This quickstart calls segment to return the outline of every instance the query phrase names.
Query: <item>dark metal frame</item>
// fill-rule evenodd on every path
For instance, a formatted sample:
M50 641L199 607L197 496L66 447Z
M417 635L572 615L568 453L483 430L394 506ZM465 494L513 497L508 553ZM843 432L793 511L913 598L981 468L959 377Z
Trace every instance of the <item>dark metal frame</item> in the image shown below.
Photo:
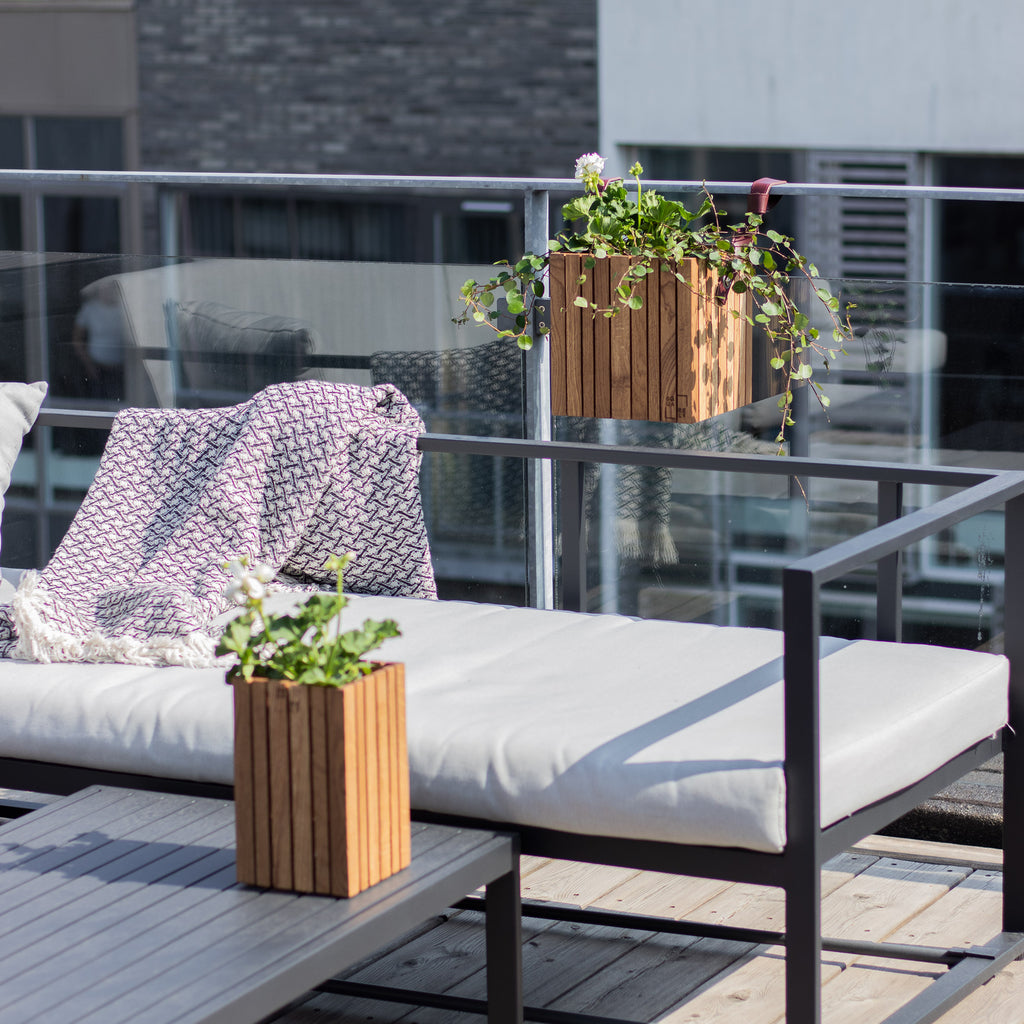
M560 463L563 607L580 610L585 592L585 524L583 514L583 469L589 463L660 466L792 477L874 481L878 488L878 525L864 534L798 560L783 571L782 598L785 710L786 848L779 854L572 834L505 823L462 821L519 832L524 853L780 886L786 895L786 933L716 927L621 914L526 907L524 913L786 945L786 1019L803 1024L821 1022L820 960L823 949L949 965L948 971L888 1019L887 1024L926 1024L1024 952L1024 473L741 455L504 439L424 435L420 440L421 451L555 460ZM905 547L978 513L1005 505L1005 650L1011 664L1009 725L997 737L973 746L921 781L825 829L820 824L818 668L821 587L858 567L878 564L877 638L898 643L901 635L901 552ZM1004 753L1004 883L1002 932L983 947L947 950L824 939L821 934L821 869L826 860L895 819L1002 749ZM42 792L70 792L92 782L225 795L227 787L0 758L0 779L9 787ZM962 488L928 508L903 515L903 487L913 483ZM527 1008L528 1019L566 1022L601 1019ZM422 994L375 989L374 996L415 1002ZM332 982L331 991L357 991L345 982ZM454 821L450 816L416 815L423 820ZM469 899L460 906L478 907Z

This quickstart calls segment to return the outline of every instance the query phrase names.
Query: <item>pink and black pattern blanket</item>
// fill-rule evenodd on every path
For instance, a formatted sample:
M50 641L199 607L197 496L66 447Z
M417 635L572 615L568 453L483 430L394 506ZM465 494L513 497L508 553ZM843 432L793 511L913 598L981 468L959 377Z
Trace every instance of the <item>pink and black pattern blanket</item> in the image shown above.
M0 655L39 661L84 661L203 666L215 664L212 620L225 609L226 559L244 555L302 586L334 586L333 576L322 568L329 553L355 552L345 576L346 591L427 598L437 597L418 487L420 456L415 442L424 424L404 396L390 384L369 388L313 381L270 386L245 403L229 408L190 410L127 409L118 414L94 480L68 532L44 571L27 574L10 606L0 606Z

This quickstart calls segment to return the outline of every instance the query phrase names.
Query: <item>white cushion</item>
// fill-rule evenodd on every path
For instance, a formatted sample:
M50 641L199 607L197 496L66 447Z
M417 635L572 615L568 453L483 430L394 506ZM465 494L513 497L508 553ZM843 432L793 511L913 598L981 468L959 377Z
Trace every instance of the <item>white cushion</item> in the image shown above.
M369 618L395 617L404 636L386 642L381 657L406 663L409 745L414 808L579 832L776 851L785 843L782 768L781 634L774 631L385 597L353 597L345 628ZM1001 656L936 647L822 639L823 822L827 825L919 779L957 753L998 730L1007 719L1008 662ZM0 754L210 781L231 781L231 694L219 670L147 669L121 665L43 665L0 661Z
M24 435L31 429L47 391L47 385L44 381L30 384L15 382L0 382L0 520L4 509L4 495L10 484L12 468L20 452Z

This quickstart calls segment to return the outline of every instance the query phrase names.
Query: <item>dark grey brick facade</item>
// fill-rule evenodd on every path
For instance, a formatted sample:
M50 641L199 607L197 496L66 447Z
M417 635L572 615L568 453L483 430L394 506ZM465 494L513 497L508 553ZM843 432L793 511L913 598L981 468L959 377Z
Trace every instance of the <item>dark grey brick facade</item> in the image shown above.
M428 5L417 0L138 0L141 164L147 169L570 177L575 156L597 145L596 0L449 0Z

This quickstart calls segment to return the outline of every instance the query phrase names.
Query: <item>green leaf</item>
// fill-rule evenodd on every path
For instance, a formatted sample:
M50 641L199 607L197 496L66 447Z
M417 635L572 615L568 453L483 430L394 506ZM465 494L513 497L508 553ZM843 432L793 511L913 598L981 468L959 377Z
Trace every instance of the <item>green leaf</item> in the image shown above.
M638 295L633 294L628 300L628 307L634 310L640 310L643 306L643 299Z

